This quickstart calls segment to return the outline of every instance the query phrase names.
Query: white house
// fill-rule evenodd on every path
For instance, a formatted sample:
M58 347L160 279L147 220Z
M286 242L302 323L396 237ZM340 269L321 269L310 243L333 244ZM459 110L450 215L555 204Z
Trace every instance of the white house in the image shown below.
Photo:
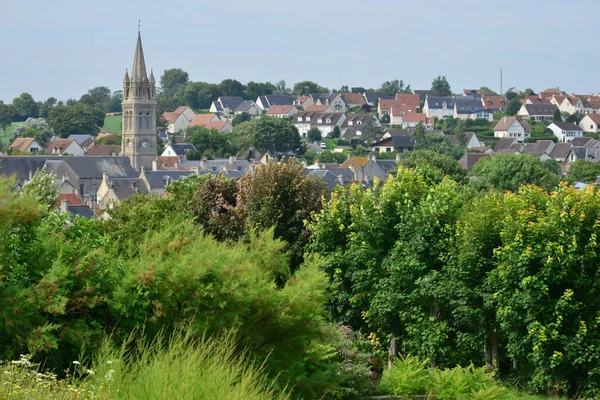
M430 97L428 96L425 100L423 108L423 112L427 115L428 118L432 118L436 117L442 119L447 116L453 116L454 112L455 101L456 99L449 97Z
M517 116L528 119L531 118L538 122L543 121L552 121L554 114L558 108L555 104L523 104L517 114Z
M172 157L177 156L181 157L186 155L190 151L194 151L196 150L193 144L187 143L182 143L180 144L168 144L161 155L161 157L168 157L168 156Z
M263 110L253 101L249 100L246 100L241 103L238 106L234 111L235 114L241 114L245 112L251 115L257 115L262 114Z
M235 96L231 97L227 97L223 96L214 101L213 101L209 110L211 113L226 114L233 114L240 104L244 101L242 97L237 97Z
M311 99L315 105L330 105L334 112L339 113L345 113L347 110L347 106L345 102L341 96L337 93L317 93L315 94L310 94Z
M403 129L407 129L416 127L419 123L423 123L427 130L434 130L434 122L433 118L429 118L423 113L409 112L403 117L401 125Z
M580 121L579 126L584 132L596 132L594 133L600 132L600 114L588 114Z
M548 129L552 130L554 134L558 138L560 142L571 142L574 138L583 136L583 131L580 127L576 125L571 123L561 122L554 122L548 126Z
M67 138L65 139L61 138L57 138L50 143L46 149L46 154L57 155L66 155L81 156L85 155L84 149L79 145L75 139L71 138Z
M527 121L522 120L514 116L512 117L505 117L501 118L494 128L494 137L501 138L509 138L517 140L519 142L524 142L526 138L530 137L531 133L531 128Z
M294 99L292 96L272 95L265 95L257 97L256 104L264 111L268 111L271 107L275 106L288 105L294 105Z
M272 105L266 113L266 115L275 117L280 118L288 118L293 116L298 113L298 109L293 105Z
M179 106L175 111L171 112L164 112L162 116L168 122L167 128L168 133L175 133L186 129L190 124L190 123L196 115L194 111L190 108L186 106Z
M320 130L323 137L327 136L334 130L335 126L341 126L347 117L342 113L323 113L302 111L297 113L292 119L292 123L298 130L301 136L305 136L311 127L316 127Z
M18 138L11 144L10 148L16 151L28 153L37 153L44 150L43 146L42 146L33 138Z

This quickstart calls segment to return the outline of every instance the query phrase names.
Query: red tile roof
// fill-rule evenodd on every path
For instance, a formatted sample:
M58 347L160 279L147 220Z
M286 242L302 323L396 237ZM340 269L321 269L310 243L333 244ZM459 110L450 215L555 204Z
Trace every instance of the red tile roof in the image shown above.
M208 129L215 129L219 131L220 131L225 127L228 122L229 121L224 121L220 120L222 121L210 121L204 124L204 127Z
M311 112L324 112L330 108L330 105L326 104L322 105L318 105L314 104L316 105L312 105L305 107L304 111Z
M340 93L340 95L345 102L349 105L357 105L361 106L366 104L366 101L364 97L361 93Z
M205 126L205 124L211 121L215 116L215 114L198 114L190 121L190 126Z
M507 106L508 102L505 96L482 96L482 100L483 108L487 110L497 110L508 107Z
M50 143L46 149L46 153L49 154L62 154L75 140L71 138L58 138L56 139L55 139Z
M59 207L61 203L64 199L65 200L67 201L69 206L80 206L84 205L79 196L75 193L63 193L58 196L56 204L58 208L58 205Z
M269 109L266 114L269 115L274 115L287 114L295 107L292 105L274 105L269 108Z
M419 107L420 107L420 98L418 94L396 94L395 99L395 100L405 104L411 106L415 109Z

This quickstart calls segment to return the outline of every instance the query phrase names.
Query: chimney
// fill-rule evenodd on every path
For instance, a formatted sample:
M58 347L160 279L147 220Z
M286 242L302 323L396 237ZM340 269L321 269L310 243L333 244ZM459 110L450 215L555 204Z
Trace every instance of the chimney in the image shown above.
M33 177L33 174L31 170L29 170L29 181L31 181Z
M157 160L153 160L152 163L152 169L153 171L157 171L158 169L158 162Z
M185 155L179 155L178 158L179 156L178 160L179 158L179 162L183 162L185 159Z
M339 184L340 185L344 185L343 177L342 174L340 174L337 176L337 180Z
M143 166L141 166L140 171L140 177L145 176L145 167Z
M66 169L65 172L64 172L62 180L63 182L68 181L68 172Z
M138 188L135 182L136 181L131 181L129 187L130 185L130 188L137 192L138 190Z
M229 164L233 164L237 161L236 156L230 156L229 159Z
M174 167L177 171L179 168L179 161L176 161L174 164Z
M105 170L103 173L103 175L102 180L105 185L108 185L108 171Z
M372 154L371 154L369 155L368 156L368 161L371 161L376 162L376 156Z
M114 190L115 188L115 187L114 183L110 183L109 188Z
M203 156L200 162L200 169L204 171L208 170L207 169L206 160L205 156L204 158Z
M401 160L402 156L403 155L399 152L397 152L395 158L396 162L399 162Z
M356 182L357 179L357 176L355 168L353 165L350 165L349 168L353 174L353 178Z
M68 208L69 204L67 200L66 199L62 199L60 205L60 210L62 213L66 213L68 212Z

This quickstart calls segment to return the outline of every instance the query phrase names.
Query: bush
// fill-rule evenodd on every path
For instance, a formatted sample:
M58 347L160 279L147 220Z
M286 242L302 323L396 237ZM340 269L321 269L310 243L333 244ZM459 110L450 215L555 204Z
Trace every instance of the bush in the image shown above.
M432 383L427 361L421 361L416 357L408 355L399 358L395 361L392 368L384 371L379 388L382 393L394 395L422 395L427 394Z

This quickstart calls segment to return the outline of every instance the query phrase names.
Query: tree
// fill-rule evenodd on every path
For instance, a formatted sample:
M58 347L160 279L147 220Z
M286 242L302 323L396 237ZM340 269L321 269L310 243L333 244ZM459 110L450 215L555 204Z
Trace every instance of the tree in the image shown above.
M579 113L572 113L574 114L570 114L565 120L565 122L572 123L578 125L581 120L582 118L583 120L584 115Z
M523 185L532 184L549 191L556 188L560 180L558 176L547 168L537 157L528 155L498 154L492 157L485 157L479 160L473 167L470 174L474 179L473 183L476 188L483 190L494 188L500 191L504 191L509 190L515 192Z
M412 91L409 85L405 86L404 81L395 79L397 80L388 81L384 82L378 91L382 91L391 96L394 96L399 93L411 93Z
M383 124L389 124L390 122L390 116L389 114L385 114L381 117L380 122Z
M322 137L321 132L318 127L311 127L307 133L307 138L313 142L315 142L320 141Z
M90 104L88 105L94 106L100 108L105 112L110 112L111 104L111 92L109 88L105 86L99 86L89 90L87 94L90 100Z
M34 137L41 144L48 143L55 133L49 126L47 122L42 119L38 119L30 118L22 124L18 126L13 129L13 135L15 138L20 137Z
M506 98L509 102L510 101L515 98L519 98L519 95L515 92L511 92L513 91L506 93Z
M50 110L47 121L51 129L61 137L65 138L73 134L81 134L96 135L99 131L104 122L105 114L101 109L80 103L78 103L73 106L58 106Z
M120 134L109 134L111 135L104 136L100 138L96 139L94 143L97 145L121 145L122 141L122 135Z
M311 81L301 81L303 82L298 82L294 85L293 89L293 93L298 96L301 95L308 95L312 93L325 93L329 91L326 88L322 87L316 83Z
M275 89L274 93L278 94L279 95L289 95L293 94L291 89L287 87L285 80L282 79L275 84Z
M417 149L416 146L418 145L420 146L423 142L425 138L426 134L426 130L425 125L421 122L417 124L416 128L411 134L411 136L415 144L415 149Z
M14 108L10 105L4 104L1 100L0 103L0 129L2 129L5 135L6 133L6 129L10 126L14 116Z
M465 147L467 138L465 134L466 128L466 121L462 119L459 119L456 124L455 128L454 129L454 135L456 136L457 142L460 147Z
M164 94L169 98L173 97L179 88L185 86L189 81L189 77L188 73L178 68L174 68L165 70L159 80L161 89Z
M537 94L530 88L526 88L522 93L522 97L524 98L530 96L534 96Z
M210 130L200 126L194 126L188 128L186 131L186 136L191 144L193 144L196 149L196 154L189 154L188 158L200 160L203 156L210 159L217 157L220 158L228 157L237 153L237 148L232 144L231 137L216 130Z
M381 137L385 132L385 128L377 123L376 124L375 120L371 117L364 127L362 131L362 138L367 145L373 143L381 138Z
M363 87L352 87L351 90L352 93L363 93L367 90Z
M45 167L36 171L31 180L26 181L23 185L22 190L22 195L24 198L33 200L47 209L55 207L59 192L58 185L56 184L57 178L54 173L46 171Z
M447 80L446 76L439 76L433 80L431 89L437 91L440 96L448 96L452 95L452 91L450 85Z
M341 130L340 130L339 126L336 125L330 135L331 138L336 139L340 138L341 134Z
M579 160L571 164L568 171L569 180L574 183L577 182L581 182L590 184L595 182L600 175L600 164L583 160Z
M244 96L244 85L240 82L234 79L224 79L219 85L219 89L223 96L242 97Z
M399 165L408 169L413 168L428 181L435 183L440 183L443 179L446 176L460 183L467 183L467 173L453 157L445 155L429 150L417 150L403 154L401 159Z
M276 86L269 82L262 83L258 82L250 81L245 86L245 91L244 89L246 99L255 100L260 96L268 95L272 94L277 90Z
M256 149L262 152L267 151L276 152L297 151L300 147L300 136L296 127L291 124L291 122L286 119L262 116L256 123L253 143Z
M562 114L560 110L560 109L557 108L554 113L553 116L553 122L563 122Z
M30 94L26 93L22 93L18 98L13 99L12 105L15 113L14 119L17 121L24 121L28 118L37 118L39 115L39 109L38 105Z
M490 89L490 88L485 86L481 86L480 89L481 90L487 95L498 95L498 93Z
M242 112L242 113L235 115L235 116L232 121L232 125L235 126L236 126L244 122L250 121L252 119L250 114L246 112Z
M415 142L414 150L430 150L440 154L449 156L457 160L463 156L464 152L464 147L458 146L454 146L446 136L442 134L432 133L424 135L420 140L419 137L420 132L415 130L412 135Z
M515 98L510 101L509 102L506 108L506 113L509 115L516 115L522 106L520 99L516 98Z

